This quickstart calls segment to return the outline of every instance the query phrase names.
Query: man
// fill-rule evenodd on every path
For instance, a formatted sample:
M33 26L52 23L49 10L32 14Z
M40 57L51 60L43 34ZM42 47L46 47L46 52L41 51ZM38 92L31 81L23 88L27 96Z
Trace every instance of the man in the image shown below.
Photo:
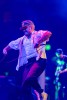
M42 96L43 100L47 100L47 95L43 90L38 83L37 79L41 74L44 70L46 66L46 57L45 59L41 58L41 54L42 55L45 57L47 55L43 55L45 54L44 51L45 53L44 44L45 46L44 42L44 40L46 44L46 42L50 37L52 33L49 31L42 31L44 30L35 31L35 27L34 23L30 20L26 20L22 22L22 26L21 29L24 33L24 36L19 38L16 40L10 42L3 50L3 54L7 54L7 52L11 49L19 50L18 65L17 63L16 70L18 70L22 69L22 88L23 98L24 96L23 100L27 100L26 96L30 96L28 95L30 87L32 87L37 91L38 91L41 96ZM36 49L40 47L40 50ZM28 98L30 99L28 100L34 100L32 99ZM40 51L40 53L37 52Z
M55 96L58 98L62 100L66 100L67 98L66 94L67 96L67 56L63 54L63 50L60 48L56 50L55 55L56 55L54 59L54 61L56 66L55 77L56 75L55 83L57 88L56 89L56 90L58 94L58 96Z
M67 71L67 55L65 55L63 54L63 50L61 49L57 49L55 53L56 55L56 60L55 58L56 62L56 65L58 65L56 69L56 70L58 73L59 74L63 73ZM55 75L57 74L56 72Z

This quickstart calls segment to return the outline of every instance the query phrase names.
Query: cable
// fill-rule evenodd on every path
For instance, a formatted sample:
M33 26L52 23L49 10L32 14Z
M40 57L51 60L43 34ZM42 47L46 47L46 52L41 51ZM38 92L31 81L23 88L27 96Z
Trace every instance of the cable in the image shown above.
M0 63L3 62L6 56L5 54L2 59L1 58Z

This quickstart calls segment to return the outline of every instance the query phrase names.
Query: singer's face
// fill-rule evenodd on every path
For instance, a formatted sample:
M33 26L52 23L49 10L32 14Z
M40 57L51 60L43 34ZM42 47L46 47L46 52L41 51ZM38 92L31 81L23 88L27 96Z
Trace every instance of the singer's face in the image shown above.
M32 30L31 26L29 26L24 30L24 34L27 36L31 35L32 31Z

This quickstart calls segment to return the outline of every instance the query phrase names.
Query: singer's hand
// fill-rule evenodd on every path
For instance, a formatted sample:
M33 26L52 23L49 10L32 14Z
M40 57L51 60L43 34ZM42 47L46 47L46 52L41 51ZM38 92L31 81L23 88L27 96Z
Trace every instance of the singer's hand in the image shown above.
M20 70L19 69L19 67L16 67L16 71Z
M4 53L2 54L7 55L7 51L4 47L3 52Z

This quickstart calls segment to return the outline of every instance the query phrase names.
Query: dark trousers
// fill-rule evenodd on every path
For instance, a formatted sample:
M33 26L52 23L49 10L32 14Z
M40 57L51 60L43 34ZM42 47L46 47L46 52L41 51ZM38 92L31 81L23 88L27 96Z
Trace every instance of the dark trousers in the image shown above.
M27 100L29 95L31 92L31 88L33 88L41 94L43 92L43 88L42 90L37 80L38 78L44 70L46 65L46 59L44 59L40 58L37 62L36 59L37 58L32 57L34 58L32 58L28 60L28 64L25 65L20 67L19 74L20 74L19 78L20 76L20 82L19 80L20 84L22 80L22 93L21 91L23 99L23 100ZM28 100L32 100L34 99L30 99ZM21 74L22 74L22 75L21 76ZM27 97L27 98L26 99L26 97Z

